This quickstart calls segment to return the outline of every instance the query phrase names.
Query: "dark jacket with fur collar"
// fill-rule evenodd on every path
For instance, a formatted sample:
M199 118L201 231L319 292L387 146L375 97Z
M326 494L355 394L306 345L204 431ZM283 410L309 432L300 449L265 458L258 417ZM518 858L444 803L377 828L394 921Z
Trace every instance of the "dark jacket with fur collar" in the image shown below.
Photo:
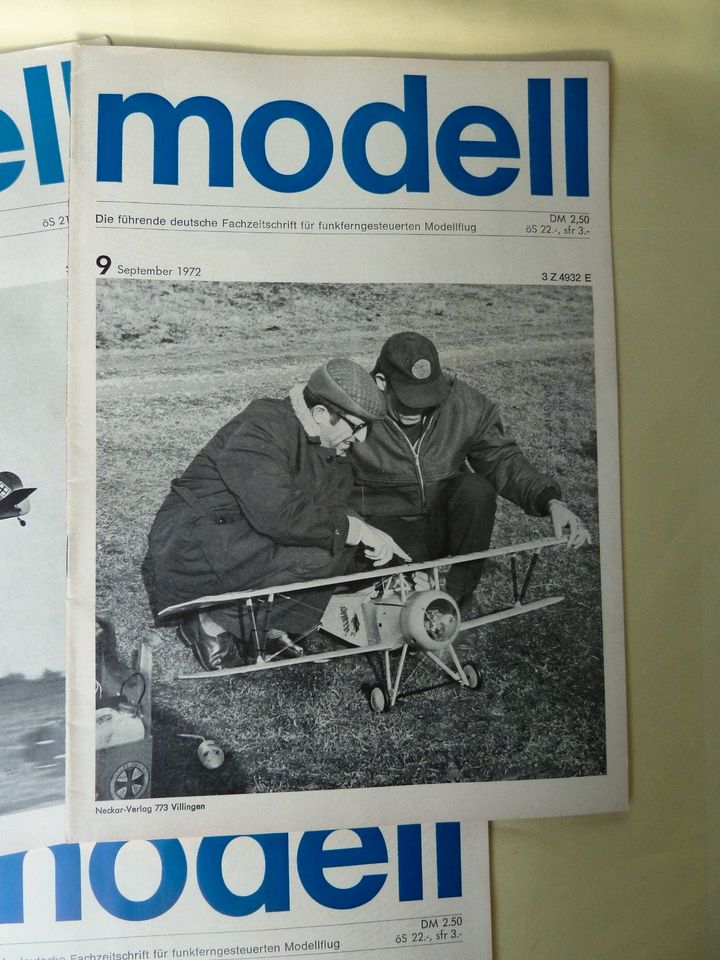
M348 530L348 501L353 480L349 462L321 444L303 400L301 388L294 388L288 399L257 399L222 428L197 455L180 477L174 480L152 526L145 566L145 577L154 610L199 597L332 575L347 561L343 557Z

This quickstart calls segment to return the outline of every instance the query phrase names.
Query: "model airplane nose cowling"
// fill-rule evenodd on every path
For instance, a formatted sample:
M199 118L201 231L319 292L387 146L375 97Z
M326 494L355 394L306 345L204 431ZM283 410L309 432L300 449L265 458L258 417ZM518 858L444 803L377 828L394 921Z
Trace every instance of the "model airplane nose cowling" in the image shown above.
M456 602L450 595L442 591L436 589L413 593L408 599L401 612L400 621L403 636L424 651L439 651L451 644L458 634L461 621L460 613Z
M2 471L0 474L0 496L23 486L19 476L9 471Z

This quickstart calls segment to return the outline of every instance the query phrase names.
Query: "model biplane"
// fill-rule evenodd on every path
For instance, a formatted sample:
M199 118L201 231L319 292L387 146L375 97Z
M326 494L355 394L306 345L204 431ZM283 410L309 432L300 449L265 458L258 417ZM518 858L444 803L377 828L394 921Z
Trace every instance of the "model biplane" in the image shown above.
M560 603L564 596L550 596L530 601L525 599L541 550L567 543L567 538L548 538L469 554L274 587L210 596L166 608L158 615L164 620L237 602L241 623L252 643L256 661L243 666L181 675L181 679L215 678L308 663L324 663L351 655L383 654L383 682L371 686L368 697L371 710L381 713L392 708L399 699L408 653L428 659L449 681L476 690L483 678L475 662L461 663L454 645L463 632ZM290 659L266 654L266 627L274 599L291 593L325 586L336 588L317 629L344 645L340 648ZM441 586L441 571L454 564L499 557L508 557L512 599L507 606L463 621L457 602ZM522 573L518 561L520 554L530 557ZM391 655L397 654L394 672Z
M37 488L23 486L22 482L16 474L9 472L0 472L0 520L17 518L21 526L26 526L26 521L20 518L29 512L30 506L28 498Z

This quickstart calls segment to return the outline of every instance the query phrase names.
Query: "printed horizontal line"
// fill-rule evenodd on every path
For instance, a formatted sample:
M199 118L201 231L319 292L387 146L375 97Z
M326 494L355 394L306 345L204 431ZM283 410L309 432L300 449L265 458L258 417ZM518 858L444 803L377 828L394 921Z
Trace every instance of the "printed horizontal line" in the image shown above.
M68 201L55 201L52 202L22 206L11 208L6 208L0 209L0 214L12 212L16 212L25 210L38 209L48 207L61 205L63 206L67 206Z
M456 911L452 913L423 915L412 917L384 917L371 920L349 920L344 922L328 923L297 924L280 927L259 927L246 930L201 930L182 933L173 933L172 937L224 936L241 933L245 936L259 934L277 934L303 930L326 929L389 923L412 924L424 919L441 919L447 916L462 916L462 912ZM4 941L2 945L9 947L23 946L28 947L48 946L59 943L116 942L118 939L117 935L79 938L73 937L72 941L34 941L30 943L23 941L12 942ZM451 941L429 944L408 944L402 946L435 946L439 945L446 946L462 943L462 938L458 937ZM143 933L142 936L147 939L169 938L167 931L154 934ZM122 939L134 939L136 935L130 934ZM396 949L396 947L381 947L376 949ZM360 949L369 949L365 947L351 951L356 953Z
M567 215L589 215L587 210L578 211L553 209L549 210L537 210L480 208L470 211L464 208L373 206L316 206L300 207L296 205L251 205L241 204L189 203L165 201L138 201L106 200L96 199L96 203L112 205L134 205L159 207L187 207L250 210L291 210L299 212L325 210L342 212L349 210L371 212L375 211L416 212L432 212L455 213L470 215L484 213L515 214L540 216L561 213Z
M2 235L1 239L8 239L16 237L26 236L60 231L67 232L67 226L60 226L58 227L54 227L42 228L35 230Z
M589 233L583 236L536 234L519 234L464 232L451 233L444 231L369 230L363 231L314 231L225 230L198 228L181 228L146 226L133 226L98 224L95 229L116 230L130 230L185 233L218 234L227 236L238 235L307 236L335 237L340 236L372 237L372 238L397 236L404 239L412 237L496 238L506 238L536 240L590 240Z

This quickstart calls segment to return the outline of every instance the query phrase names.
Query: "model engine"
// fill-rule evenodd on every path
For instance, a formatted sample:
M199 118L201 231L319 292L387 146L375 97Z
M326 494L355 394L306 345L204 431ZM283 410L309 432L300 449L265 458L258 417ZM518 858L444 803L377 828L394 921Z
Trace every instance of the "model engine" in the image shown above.
M340 593L332 597L322 621L322 628L329 633L356 644L371 645L406 642L424 651L440 652L452 643L458 634L461 622L460 612L453 598L438 588L429 588L426 583L414 584L403 576L394 576L354 593Z
M400 614L400 624L404 638L421 649L437 651L443 649L457 637L461 620L460 613L456 603L451 596L441 590L434 589L410 593L405 602Z

